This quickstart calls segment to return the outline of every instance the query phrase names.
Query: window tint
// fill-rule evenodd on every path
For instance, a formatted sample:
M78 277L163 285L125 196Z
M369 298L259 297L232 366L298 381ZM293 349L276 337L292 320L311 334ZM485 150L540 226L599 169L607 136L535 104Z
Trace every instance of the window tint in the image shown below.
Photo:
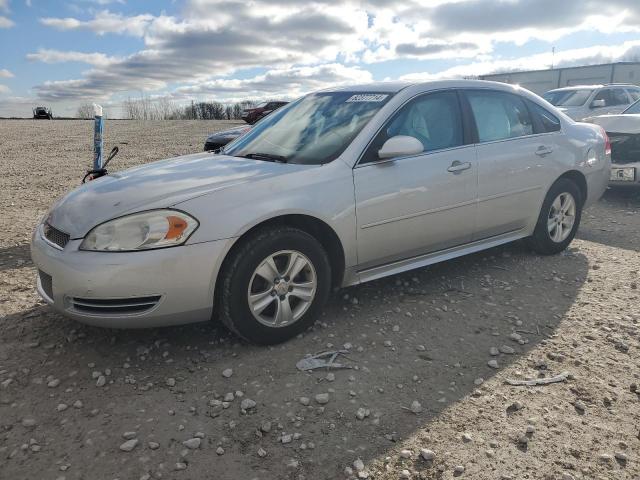
M624 105L629 103L629 99L628 98L625 90L623 89L617 88L619 89L612 89L611 92L611 98L612 102L611 105Z
M534 117L535 127L534 129L535 133L548 133L558 131L561 129L561 124L559 119L553 114L543 107L534 102L527 100L527 105L531 113Z
M474 116L480 142L486 142L519 137L533 134L533 128L532 121L524 101L518 96L506 93L491 91L479 91L468 91L467 96Z
M605 102L605 106L609 106L612 105L612 93L611 89L602 89L602 90L598 92L594 98L594 101L599 100L604 100Z
M636 101L640 99L640 90L636 89L627 89L627 92L631 97L633 101Z
M449 91L423 95L411 101L397 112L376 137L368 149L361 163L379 160L377 153L387 139L399 135L411 136L418 139L423 145L425 152L450 148L463 145L463 128L457 93Z

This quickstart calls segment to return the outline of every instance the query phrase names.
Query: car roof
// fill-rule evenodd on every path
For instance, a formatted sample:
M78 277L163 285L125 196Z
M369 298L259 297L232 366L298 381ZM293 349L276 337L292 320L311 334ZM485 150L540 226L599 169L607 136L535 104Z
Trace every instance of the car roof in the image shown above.
M513 85L499 82L480 80L463 80L437 80L422 82L375 82L363 84L350 85L328 88L321 91L326 92L345 92L364 93L368 92L395 93L410 87L415 87L418 89L431 90L447 88L492 88L507 91L515 91L522 88L517 85Z
M602 88L605 86L600 84L601 85L578 85L568 86L550 90L546 93L552 92L569 91L573 90L590 89L597 89Z

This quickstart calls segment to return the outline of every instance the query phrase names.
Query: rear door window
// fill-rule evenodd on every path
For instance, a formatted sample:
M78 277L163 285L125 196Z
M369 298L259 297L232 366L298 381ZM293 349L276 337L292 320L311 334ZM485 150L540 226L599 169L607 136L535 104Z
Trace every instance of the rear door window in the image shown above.
M502 140L530 135L534 133L533 123L529 112L523 99L516 95L504 92L485 90L469 90L466 94L475 121L479 142L486 142Z
M532 101L527 100L527 104L532 115L533 115L534 125L534 133L548 133L560 131L561 127L560 120L553 114L543 107Z
M612 105L616 106L619 105L625 105L630 103L629 99L625 90L621 88L611 89L611 95Z
M629 94L633 101L636 101L640 99L640 90L638 89L627 89L627 93Z

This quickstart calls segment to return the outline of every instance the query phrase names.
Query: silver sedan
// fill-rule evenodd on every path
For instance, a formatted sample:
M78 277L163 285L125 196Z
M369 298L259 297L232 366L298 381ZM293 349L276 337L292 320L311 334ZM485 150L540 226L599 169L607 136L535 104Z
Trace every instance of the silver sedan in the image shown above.
M522 239L540 254L556 254L568 246L578 229L582 210L600 198L609 180L610 156L606 134L599 126L576 123L539 97L517 87L480 81L449 81L418 84L383 83L339 88L310 94L273 113L218 154L202 153L160 161L106 176L75 189L56 203L32 236L32 258L38 269L37 288L43 298L60 312L88 324L122 328L170 325L220 318L233 332L250 341L263 344L285 341L310 326L334 287L349 286Z

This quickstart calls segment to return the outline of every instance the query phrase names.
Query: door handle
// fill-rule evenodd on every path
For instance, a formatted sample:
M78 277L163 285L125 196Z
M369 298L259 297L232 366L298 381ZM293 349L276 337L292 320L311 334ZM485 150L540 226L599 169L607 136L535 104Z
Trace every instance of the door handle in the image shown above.
M535 153L539 156L542 157L543 157L552 153L553 153L553 149L549 147L543 146L539 146Z
M472 166L470 162L465 162L463 163L458 161L454 161L451 165L452 166L448 167L447 171L453 173L458 173L471 168L471 166Z

